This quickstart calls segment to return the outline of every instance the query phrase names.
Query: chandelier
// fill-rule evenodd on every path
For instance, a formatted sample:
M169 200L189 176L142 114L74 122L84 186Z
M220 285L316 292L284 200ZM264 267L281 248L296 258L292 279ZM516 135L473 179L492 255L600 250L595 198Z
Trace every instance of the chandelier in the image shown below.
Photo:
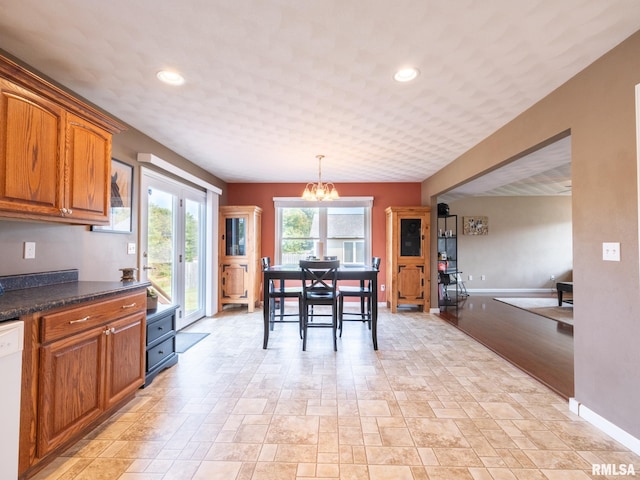
M339 197L337 190L332 182L324 183L322 182L321 173L321 162L325 155L317 155L318 163L318 183L307 183L307 184L302 195L303 200L314 201L332 200L340 198Z

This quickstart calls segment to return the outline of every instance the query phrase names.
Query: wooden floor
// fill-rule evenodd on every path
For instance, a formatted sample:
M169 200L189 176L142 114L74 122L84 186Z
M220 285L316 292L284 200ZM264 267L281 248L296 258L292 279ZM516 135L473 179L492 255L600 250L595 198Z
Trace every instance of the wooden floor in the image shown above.
M479 296L473 294L460 302L458 308L449 307L439 315L467 334L543 383L566 399L574 396L573 328L555 321L497 301L491 296Z

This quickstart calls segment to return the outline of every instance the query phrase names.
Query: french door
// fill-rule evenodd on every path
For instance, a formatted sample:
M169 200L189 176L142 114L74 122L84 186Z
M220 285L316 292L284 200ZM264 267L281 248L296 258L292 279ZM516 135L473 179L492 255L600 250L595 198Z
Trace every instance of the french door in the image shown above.
M141 280L149 280L158 293L160 303L179 305L177 319L177 328L180 329L205 316L205 230L206 197L205 193L146 169L142 169L141 182L141 246L140 250Z

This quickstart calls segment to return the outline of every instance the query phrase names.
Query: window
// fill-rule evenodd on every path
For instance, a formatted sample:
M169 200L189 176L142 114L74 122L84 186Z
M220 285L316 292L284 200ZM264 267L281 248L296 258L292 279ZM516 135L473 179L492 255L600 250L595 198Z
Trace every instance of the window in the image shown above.
M367 264L371 255L371 216L372 198L353 197L327 202L305 202L297 198L274 198L276 210L276 241L275 264L296 264L302 259L313 257L335 256L344 264Z

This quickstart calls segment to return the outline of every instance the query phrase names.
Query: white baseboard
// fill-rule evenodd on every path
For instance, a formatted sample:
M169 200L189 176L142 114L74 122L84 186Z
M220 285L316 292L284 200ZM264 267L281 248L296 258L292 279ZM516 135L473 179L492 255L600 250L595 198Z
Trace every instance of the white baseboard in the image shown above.
M530 288L516 289L518 288L510 289L491 289L471 288L467 287L467 291L469 294L486 295L490 295L497 296L505 294L513 295L516 294L526 295L528 294L555 293L558 291L554 288Z
M573 398L569 398L569 409L574 413L593 425L629 449L636 454L640 456L640 440L593 411Z

